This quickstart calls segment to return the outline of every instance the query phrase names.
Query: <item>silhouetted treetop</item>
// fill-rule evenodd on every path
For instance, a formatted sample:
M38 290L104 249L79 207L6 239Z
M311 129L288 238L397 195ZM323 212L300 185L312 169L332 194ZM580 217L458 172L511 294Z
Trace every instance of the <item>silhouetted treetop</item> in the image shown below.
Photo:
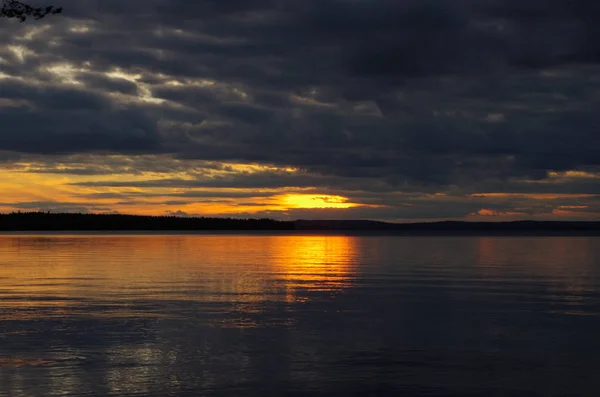
M511 222L463 222L459 221L422 223L391 223L363 220L309 220L281 221L270 219L247 219L200 217L150 216L115 214L87 214L36 212L19 212L7 214L0 213L0 231L204 231L233 231L237 230L250 231L297 231L301 232L314 231L388 233L404 235L600 235L600 222L523 221Z
M14 0L2 0L2 7L0 10L0 17L15 18L23 22L29 17L38 20L50 14L58 14L62 12L62 7L49 6L43 7L34 7L26 3Z

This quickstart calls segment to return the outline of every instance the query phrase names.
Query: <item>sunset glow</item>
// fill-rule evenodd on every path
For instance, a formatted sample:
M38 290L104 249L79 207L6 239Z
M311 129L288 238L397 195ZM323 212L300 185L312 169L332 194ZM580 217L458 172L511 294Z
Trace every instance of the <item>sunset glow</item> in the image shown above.
M0 379L0 396L238 395L242 396L463 395L593 396L600 388L596 376L600 305L600 11L597 1L457 0L170 0L82 1L0 0Z
M390 216L385 214L394 212L394 205L387 205L362 197L362 192L333 191L312 186L295 186L297 178L304 178L303 170L293 167L260 165L252 163L194 162L174 161L165 157L151 156L136 158L121 156L110 156L103 159L96 155L90 156L58 159L51 163L31 160L9 163L0 174L0 190L4 194L0 203L0 212L27 211L122 213L145 215L172 215L247 217L270 217L281 219L314 217L361 218L381 219L408 220L416 219L429 220L450 219L454 217L434 216L419 217L422 210L432 206L451 206L468 199L473 209L463 216L468 220L495 221L525 219L584 220L600 218L600 211L595 203L597 195L584 193L517 193L484 192L462 196L441 192L421 195L416 201L413 195L397 192L381 195L402 210L402 214ZM570 171L562 173L550 173L546 183L566 178L588 181L597 178L589 173ZM290 180L289 186L253 187L249 181L256 180L267 185L280 178Z
M282 197L282 205L291 208L304 208L308 209L315 208L350 208L357 205L346 201L349 199L340 196L324 195L296 194L289 194Z
M145 5L147 21L132 20L111 9L99 14L79 6L57 19L22 23L5 19L0 29L6 43L0 50L0 212L34 211L293 219L365 219L400 222L451 220L600 220L600 166L597 145L597 93L600 89L600 65L594 62L583 65L564 61L589 58L589 42L580 43L583 34L534 34L541 42L522 46L511 34L529 29L520 18L482 16L496 7L480 7L477 1L459 3L452 17L442 8L414 1L431 20L460 17L462 22L443 22L451 31L425 33L416 25L405 28L391 27L383 46L375 20L404 15L411 8L392 2L365 13L362 3L349 1L325 8L317 1L311 7L283 8L269 2L263 6L234 4L215 7L197 1L182 17L194 14L198 24L170 24L158 5ZM318 26L334 17L357 32L344 34ZM300 52L290 50L282 33L292 25ZM434 44L426 49L411 44L422 38ZM353 37L363 37L365 46L357 46ZM578 21L569 21L560 26L576 26ZM554 23L539 26L550 31ZM431 40L439 33L445 40Z

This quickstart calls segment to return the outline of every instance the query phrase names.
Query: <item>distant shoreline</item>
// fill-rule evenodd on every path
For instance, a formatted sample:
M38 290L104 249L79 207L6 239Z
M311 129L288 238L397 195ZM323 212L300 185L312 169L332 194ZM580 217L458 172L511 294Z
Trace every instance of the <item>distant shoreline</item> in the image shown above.
M375 231L340 230L330 230L326 231L312 230L287 231L269 230L258 231L230 230L200 230L196 231L190 230L179 231L169 230L141 230L137 231L117 230L50 230L20 231L8 231L0 230L0 236L97 236L101 237L118 236L207 236L221 235L238 236L330 236L363 237L479 237L496 237L500 238L521 237L591 237L600 236L600 231L567 231L547 232L543 231L521 232L453 232L449 231L425 233L413 232Z
M154 216L103 214L84 214L32 212L20 213L0 214L0 234L90 234L99 235L114 234L126 235L145 234L242 234L313 235L318 234L335 235L446 236L579 236L600 235L600 222L568 221L465 222L461 221L451 221L420 223L393 223L363 220L311 220L279 221L271 219L202 218L167 216Z

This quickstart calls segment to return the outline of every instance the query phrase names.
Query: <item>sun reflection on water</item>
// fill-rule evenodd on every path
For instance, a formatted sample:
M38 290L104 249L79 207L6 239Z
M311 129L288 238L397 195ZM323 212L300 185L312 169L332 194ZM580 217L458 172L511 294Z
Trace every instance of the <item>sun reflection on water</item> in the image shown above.
M352 237L334 236L179 235L98 236L6 236L0 237L0 293L4 310L0 319L35 316L37 309L46 311L46 315L63 316L87 310L89 315L117 317L122 316L168 316L169 314L146 310L134 302L165 301L193 301L236 304L269 301L291 301L299 289L320 291L339 290L350 286L357 249ZM102 305L103 310L88 310Z
M218 367L233 362L249 374L253 364L248 352L230 349L225 342L220 348L229 358L210 345L179 346L172 343L200 323L206 334L211 329L245 329L294 326L294 305L314 300L327 300L351 286L359 254L355 238L342 236L256 235L142 235L135 236L78 235L0 236L0 323L13 324L15 328L4 336L45 342L49 346L46 352L18 350L18 354L0 355L0 368L44 367L50 380L47 386L58 394L71 395L86 387L85 379L64 369L93 362L99 348L106 361L106 371L100 376L104 391L116 394L148 392L154 379L162 379L163 386L176 391L181 381L173 367L193 357L196 366L215 368L192 378L203 388L211 388L221 382ZM77 333L67 339L45 339L49 333L70 333L68 323L79 323ZM24 390L28 385L11 376L11 389ZM101 342L92 339L98 331L104 335ZM118 335L119 340L111 340L112 335Z
M345 236L296 236L288 237L274 239L270 257L271 261L270 266L276 277L284 282L285 286L291 290L298 288L329 290L346 288L350 286L358 255L357 249L354 238Z
M490 368L513 386L526 390L532 379L540 385L531 395L547 395L547 380L569 378L558 386L577 395L593 395L594 383L575 388L584 379L593 379L597 358L594 354L600 308L600 254L598 238L527 238L335 236L302 235L223 235L32 236L0 235L0 396L48 395L245 395L304 394L340 395L376 391L385 383L400 385L393 391L446 395L448 390L471 391L472 379L488 378Z

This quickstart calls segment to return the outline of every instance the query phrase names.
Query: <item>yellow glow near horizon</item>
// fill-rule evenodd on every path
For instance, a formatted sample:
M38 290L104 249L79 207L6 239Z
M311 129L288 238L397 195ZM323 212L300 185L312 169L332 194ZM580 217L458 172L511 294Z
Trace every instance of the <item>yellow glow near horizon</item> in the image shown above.
M341 196L331 195L300 194L299 194L285 194L282 198L281 202L283 206L287 206L289 208L304 208L308 209L315 208L349 208L357 206L357 204L349 203L347 198Z
M48 172L44 164L32 162L17 162L0 174L0 191L5 192L5 200L0 206L0 212L7 212L18 209L37 210L36 206L22 207L12 207L10 203L40 203L42 209L44 205L51 207L56 203L56 208L61 209L61 203L65 203L65 209L87 207L93 212L117 211L121 213L144 215L162 215L169 212L182 211L191 214L209 216L215 214L259 213L263 211L283 211L291 209L342 209L355 207L359 204L349 202L347 197L337 195L309 194L310 188L241 189L237 188L200 189L164 186L135 187L136 182L166 179L195 180L192 175L176 168L170 173L153 173L149 172L94 175L61 174ZM239 174L245 175L263 172L291 173L298 172L293 168L263 166L255 164L232 164L222 163L223 169L213 169L207 172L218 177ZM82 182L124 182L123 186L82 186L75 184ZM74 164L66 163L57 163L53 165L57 171L74 168ZM186 197L183 193L192 190L198 192L207 191L211 194ZM112 193L116 196L93 197L93 194ZM90 157L88 163L96 163ZM133 186L127 186L126 182L132 182ZM127 171L129 167L119 167Z
M230 216L287 218L308 215L313 209L316 219L339 210L360 207L383 207L355 202L345 194L318 194L319 187L295 187L293 174L305 172L299 168L251 163L219 162L170 159L166 156L73 155L55 159L51 162L24 158L4 164L0 170L0 191L3 195L0 205L0 212L45 210L64 211L116 212L139 215L162 215L181 212L197 216ZM422 193L418 198L428 205L452 205L473 196L482 200L481 206L466 216L466 220L507 220L527 218L570 219L599 218L600 214L586 199L600 196L589 194L557 193L476 193L466 197L452 196L440 192L433 194ZM262 174L279 178L291 177L289 187L235 187L237 183L250 176ZM514 198L519 200L514 206L500 212L485 204L485 200L507 200ZM549 202L552 208L542 214L528 212L535 202ZM402 194L398 192L389 201L402 203ZM589 175L574 171L566 174L573 176ZM420 204L408 202L404 206L418 208ZM562 198L560 203L551 202ZM349 213L353 218L357 213Z

